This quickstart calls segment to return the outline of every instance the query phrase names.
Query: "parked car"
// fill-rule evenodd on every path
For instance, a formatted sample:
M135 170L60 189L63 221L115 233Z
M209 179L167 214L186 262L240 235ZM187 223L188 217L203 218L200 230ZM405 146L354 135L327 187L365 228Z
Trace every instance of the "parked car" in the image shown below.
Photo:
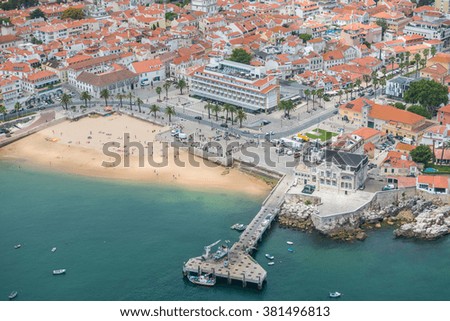
M315 190L315 186L314 185L310 185L309 184L305 185L302 191L302 193L308 194L312 194Z
M224 123L220 124L220 126L224 128L228 128L228 124Z
M195 116L194 119L198 120L202 120L202 117L200 116Z
M382 191L392 190L396 189L395 185L391 184L387 184L389 185L385 185L382 189Z

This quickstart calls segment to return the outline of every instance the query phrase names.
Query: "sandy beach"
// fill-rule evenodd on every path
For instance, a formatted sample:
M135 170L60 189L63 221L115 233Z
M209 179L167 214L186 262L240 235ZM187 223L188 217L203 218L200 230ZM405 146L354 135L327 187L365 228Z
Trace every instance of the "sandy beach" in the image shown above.
M47 169L79 175L112 179L156 182L164 184L170 184L200 190L224 190L261 196L268 193L270 188L266 183L252 176L246 174L236 169L228 169L207 162L200 158L194 157L183 150L175 150L169 146L166 153L161 143L155 141L155 136L161 132L168 131L169 127L162 127L122 115L113 115L108 117L97 117L85 118L75 122L67 121L46 129L0 149L0 159L14 161L19 161L29 166L43 167ZM140 151L129 143L129 166L125 166L126 150L124 140L126 134L129 134L129 141L142 145L141 152L145 157L138 157ZM108 156L103 152L104 144L108 144ZM195 165L192 159L198 161L199 165ZM161 166L163 162L168 163Z

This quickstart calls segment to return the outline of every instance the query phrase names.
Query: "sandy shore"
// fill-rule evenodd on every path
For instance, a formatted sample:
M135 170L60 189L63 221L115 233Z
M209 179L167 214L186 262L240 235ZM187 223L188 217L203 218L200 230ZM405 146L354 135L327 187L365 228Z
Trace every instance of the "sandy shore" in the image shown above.
M85 118L76 122L65 122L39 132L0 149L0 159L23 162L31 166L37 166L52 170L87 176L126 180L157 182L164 184L171 184L201 190L224 190L261 196L268 193L270 187L263 181L234 169L229 170L190 155L185 150L178 151L169 147L165 153L161 143L154 143L156 135L168 129L126 116L113 115L108 117ZM141 144L144 157L138 157L139 153L138 148L129 148L129 166L125 166L126 149L124 145L124 137L127 132L131 141ZM110 146L108 156L102 151L106 143ZM198 166L193 163L192 159L198 161ZM157 165L164 162L168 163L163 166ZM139 162L143 162L145 166L139 166ZM153 164L149 164L149 159L153 160ZM111 146L113 142L120 145ZM120 162L116 161L120 155Z

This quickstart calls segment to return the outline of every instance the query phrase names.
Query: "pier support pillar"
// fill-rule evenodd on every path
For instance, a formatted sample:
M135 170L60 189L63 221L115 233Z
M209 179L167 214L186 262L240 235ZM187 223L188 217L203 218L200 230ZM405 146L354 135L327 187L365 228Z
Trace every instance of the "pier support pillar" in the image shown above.
M228 284L231 284L232 281L230 275L230 271L228 271L228 280L227 278Z
M258 278L259 279L258 286L258 290L261 290L262 289L262 285L263 285L261 281L261 277L259 275Z
M244 272L242 281L242 285L245 289L246 286L246 283L245 274Z

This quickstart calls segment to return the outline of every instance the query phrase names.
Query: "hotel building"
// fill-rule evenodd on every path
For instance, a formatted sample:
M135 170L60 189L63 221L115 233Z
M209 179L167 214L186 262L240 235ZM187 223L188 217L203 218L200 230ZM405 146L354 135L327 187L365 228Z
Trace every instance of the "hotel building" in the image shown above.
M218 62L214 62L196 69L190 76L190 95L196 96L234 105L251 112L263 112L272 110L276 108L279 101L280 91L277 79L273 76L267 76L262 73L262 69L248 65L229 61L222 61Z

